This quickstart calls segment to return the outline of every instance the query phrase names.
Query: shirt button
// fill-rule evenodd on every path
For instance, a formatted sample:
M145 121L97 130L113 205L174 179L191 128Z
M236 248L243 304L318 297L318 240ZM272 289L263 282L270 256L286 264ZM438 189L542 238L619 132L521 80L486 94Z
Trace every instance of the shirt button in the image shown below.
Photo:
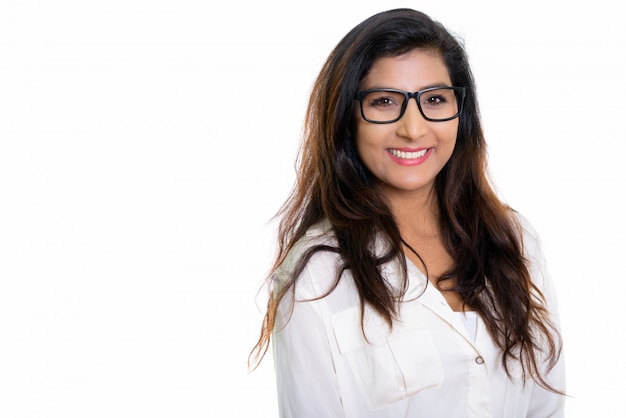
M478 364L482 364L484 363L484 359L480 356L478 356L475 358L475 362Z

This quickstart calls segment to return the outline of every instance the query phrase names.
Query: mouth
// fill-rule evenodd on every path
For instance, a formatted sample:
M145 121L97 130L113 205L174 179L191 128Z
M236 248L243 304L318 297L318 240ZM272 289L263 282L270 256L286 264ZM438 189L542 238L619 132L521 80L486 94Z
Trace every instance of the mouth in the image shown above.
M396 158L409 160L413 159L417 159L423 157L429 150L429 148L427 148L417 151L409 152L396 149L388 149L387 151Z

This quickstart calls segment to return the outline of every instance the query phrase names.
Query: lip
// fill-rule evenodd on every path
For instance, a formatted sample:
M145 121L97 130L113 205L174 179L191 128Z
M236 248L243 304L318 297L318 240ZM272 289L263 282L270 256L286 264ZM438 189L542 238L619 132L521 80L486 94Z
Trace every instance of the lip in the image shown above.
M404 166L414 166L419 165L425 162L429 157L432 154L433 148L421 147L423 148L390 148L386 149L387 154L392 161L399 165ZM417 153L421 152L425 150L426 151L424 155L420 157L414 158L402 158L393 154L392 150L400 151L406 153Z

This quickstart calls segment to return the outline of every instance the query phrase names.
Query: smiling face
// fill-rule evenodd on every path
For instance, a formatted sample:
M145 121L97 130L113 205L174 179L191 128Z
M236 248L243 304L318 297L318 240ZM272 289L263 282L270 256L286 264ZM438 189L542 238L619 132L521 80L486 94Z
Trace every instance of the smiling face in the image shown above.
M363 119L357 101L354 109L356 150L363 163L380 182L384 191L388 193L422 193L429 194L434 184L435 178L450 158L455 146L458 128L458 118L443 122L426 121L420 112L415 99L410 99L405 112L401 119L393 123L385 124L370 123ZM452 86L448 71L442 59L437 53L416 49L406 54L395 57L384 57L376 60L359 86L360 91L378 88L388 88L414 92L433 86Z

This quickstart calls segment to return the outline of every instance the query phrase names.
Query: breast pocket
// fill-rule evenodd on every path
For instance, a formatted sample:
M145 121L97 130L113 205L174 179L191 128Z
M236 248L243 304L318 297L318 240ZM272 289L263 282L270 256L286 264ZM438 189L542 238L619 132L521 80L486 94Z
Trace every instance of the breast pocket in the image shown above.
M365 336L361 328L360 309L356 307L336 314L332 317L333 328L339 351L346 361L364 401L368 408L373 410L406 398L426 389L440 385L443 380L443 370L440 358L426 322L421 316L419 310L402 313L405 320L401 323L395 323L392 331L380 315L370 309L366 309Z

